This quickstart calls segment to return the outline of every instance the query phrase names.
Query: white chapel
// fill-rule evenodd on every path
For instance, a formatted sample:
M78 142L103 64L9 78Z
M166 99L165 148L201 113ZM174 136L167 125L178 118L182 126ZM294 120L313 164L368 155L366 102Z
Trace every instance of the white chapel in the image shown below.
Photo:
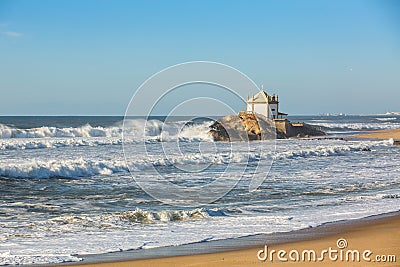
M260 92L255 95L251 97L247 97L246 105L246 109L247 113L257 113L271 119L283 119L289 114L279 112L279 101L278 96L274 94L272 95L267 94L265 91L261 90Z

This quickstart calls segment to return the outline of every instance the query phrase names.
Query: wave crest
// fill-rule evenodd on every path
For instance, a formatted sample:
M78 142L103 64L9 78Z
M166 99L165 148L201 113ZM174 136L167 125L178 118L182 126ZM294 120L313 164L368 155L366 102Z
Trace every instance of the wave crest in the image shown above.
M54 177L61 178L67 178L84 177L98 175L108 175L119 172L126 172L127 168L124 161L101 161L85 160L82 158L74 160L67 160L59 161L55 160L45 161L36 161L20 164L9 164L0 167L0 176L11 178L50 178Z
M229 216L242 212L239 210L232 210L216 208L198 208L190 210L168 210L153 211L137 208L135 209L116 213L112 213L99 216L61 216L53 218L47 223L51 224L68 225L76 225L86 227L103 228L106 223L110 227L120 228L129 227L130 223L147 224L183 221L204 219L210 217Z
M190 210L163 210L155 212L148 211L137 208L136 210L122 212L119 216L120 219L135 223L145 223L166 222L181 221L185 221L193 219L200 219L207 218L213 216L226 216L225 211L220 209L207 209L201 208Z
M41 148L57 146L73 146L79 142L81 144L86 143L96 143L82 139L103 138L117 138L122 139L122 135L124 134L125 139L133 141L173 141L177 140L184 141L212 141L212 137L208 134L210 121L198 124L187 124L184 122L169 122L165 123L158 120L151 120L147 121L139 119L125 121L124 127L121 125L106 127L93 127L88 124L78 127L69 127L65 128L49 127L45 126L37 128L22 129L0 124L0 149L18 147L22 149ZM14 139L24 139L25 145L12 145ZM56 138L60 140L57 141L48 141ZM32 139L43 139L39 141L32 141ZM76 139L70 142L71 137ZM62 141L59 139L67 139Z
M252 152L246 153L242 152L212 153L195 154L191 153L166 157L162 156L146 157L136 157L128 160L129 167L133 170L138 171L155 166L170 166L182 164L205 164L224 165L232 163L239 163L256 162L265 159L292 159L314 157L339 156L346 153L368 151L375 147L382 146L391 146L390 141L369 141L365 142L358 142L341 145L319 146L307 149L295 149L287 151L269 152ZM78 158L77 159L59 160L47 160L49 161L38 160L30 162L18 163L9 163L5 166L0 165L0 176L10 178L51 178L55 177L62 178L88 177L98 175L110 175L122 172L128 172L128 167L124 160L93 160Z
M385 122L383 123L323 123L313 122L312 125L323 127L325 130L332 131L344 131L342 130L348 131L352 131L357 130L355 131L368 130L379 130L392 129L399 128L400 124L398 123Z

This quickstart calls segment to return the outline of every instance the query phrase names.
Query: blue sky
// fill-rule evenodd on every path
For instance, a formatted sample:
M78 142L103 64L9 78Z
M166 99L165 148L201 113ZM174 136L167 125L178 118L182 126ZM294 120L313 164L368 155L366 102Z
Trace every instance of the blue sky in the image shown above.
M37 1L10 1L0 0L0 88L1 96L0 115L123 115L128 103L136 88L150 76L166 67L186 61L203 60L220 62L239 69L270 92L279 93L282 110L291 114L348 113L354 114L381 113L388 111L400 111L400 2L394 1L183 1Z

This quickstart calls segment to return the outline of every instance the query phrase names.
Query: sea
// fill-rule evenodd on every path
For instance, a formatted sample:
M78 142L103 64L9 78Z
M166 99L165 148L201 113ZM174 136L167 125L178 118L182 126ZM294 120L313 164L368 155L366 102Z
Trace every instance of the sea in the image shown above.
M213 141L207 133L214 120L207 118L187 119L183 117L166 118L162 117L138 118L80 116L74 117L0 117L0 265L56 263L81 261L80 255L132 250L141 250L194 243L203 243L264 233L285 232L317 226L327 222L355 219L400 210L400 146L393 146L393 140L369 140L352 138L353 134L373 130L400 128L400 116L371 115L367 116L293 116L288 118L294 122L305 122L319 127L330 135L319 138L275 140L274 149L263 150L257 149L263 141L227 143ZM222 173L226 174L222 179L237 181L231 189L209 203L201 203L197 206L165 202L139 185L138 179L151 181L163 178L174 184L187 187L212 183ZM255 172L266 175L261 185L254 190L249 190L249 184ZM160 183L155 183L155 190L168 197L168 192ZM169 146L177 148L164 153ZM124 131L130 133L124 138Z

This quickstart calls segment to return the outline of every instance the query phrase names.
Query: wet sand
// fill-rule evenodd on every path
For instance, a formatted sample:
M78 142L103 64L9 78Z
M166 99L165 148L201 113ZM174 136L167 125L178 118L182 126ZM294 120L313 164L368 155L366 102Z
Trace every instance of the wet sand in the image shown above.
M192 251L191 255L152 258L150 259L129 259L129 252L113 253L89 257L78 263L71 265L104 267L153 266L197 266L273 266L400 266L400 212L395 212L389 214L374 216L358 220L344 221L326 224L315 228L299 230L288 233L280 233L269 235L258 235L249 249L243 245L248 241L237 239L229 242L237 247L226 251L213 253L197 254L201 249L196 251L196 246L212 246L213 242L195 244L189 247ZM273 254L273 263L269 258L264 261L258 260L257 253L264 248L264 243L268 243L268 252L284 250L288 253L296 249L299 253L299 261L290 260L287 253L283 258L287 258L289 262L283 262L278 259L276 253ZM323 260L319 261L322 251L330 248L334 250L343 251L343 260L331 261L327 252ZM315 250L317 261L309 260L306 253L304 262L302 259L302 254L304 250ZM348 256L350 261L346 261L346 254L348 250L358 250L360 254L360 261L353 261L351 252ZM345 239L347 243L347 248L339 249L337 243L338 239ZM370 250L372 254L367 253L365 260L362 256L365 250ZM386 262L377 262L377 256L382 256L378 259L386 258ZM332 253L333 257L341 254ZM292 258L296 258L295 251Z
M356 135L355 137L359 138L378 139L389 139L391 138L395 140L400 140L400 129L393 129L389 130L385 130L373 131L369 133L361 134Z
M258 235L229 240L214 241L173 247L131 251L94 255L82 256L84 260L77 263L68 263L61 266L77 266L110 267L123 266L121 267L136 266L150 267L161 266L169 267L176 266L189 266L193 267L208 266L224 267L233 266L345 266L400 266L400 211L388 214L368 217L363 219L330 223L314 228L300 230L287 233L278 233L267 235ZM356 135L357 138L380 139L389 139L400 140L400 129L374 131L368 133ZM268 247L269 256L272 250L276 251L273 255L273 262L270 257L264 261L260 261L257 256L258 252L263 249L266 243ZM338 257L336 261L329 259L328 253L323 254L325 259L321 260L321 252L330 248L338 251ZM306 253L306 260L302 260L302 254L304 250L314 250L316 254L316 261L307 259L308 255ZM350 253L349 258L346 262L346 253L350 250L358 250L361 260L353 259ZM299 252L299 261L290 260L288 255L293 249ZM339 249L337 245L338 239L345 239L348 244L346 248ZM280 249L288 253L282 257L288 261L278 260L277 253ZM370 254L363 258L363 253L367 250L371 250ZM340 260L339 251L343 251L343 260ZM266 255L262 253L260 257Z

